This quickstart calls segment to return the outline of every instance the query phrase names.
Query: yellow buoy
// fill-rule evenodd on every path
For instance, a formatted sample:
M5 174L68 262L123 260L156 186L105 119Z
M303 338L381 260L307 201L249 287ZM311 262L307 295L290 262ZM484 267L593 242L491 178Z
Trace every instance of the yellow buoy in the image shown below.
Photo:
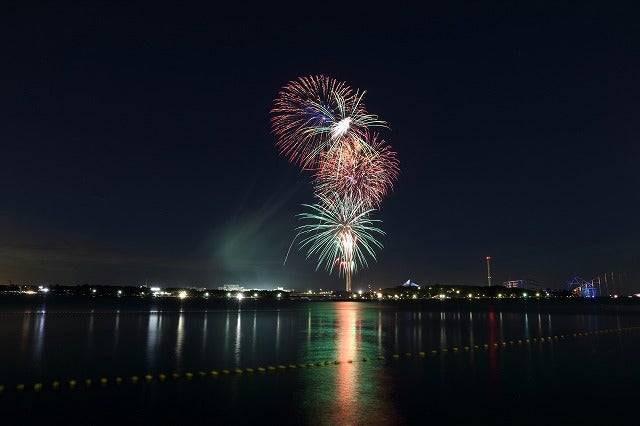
M161 381L165 381L166 377L166 375L161 373L161 374L158 375L159 380Z
M297 366L293 364L290 364L289 363L288 368L292 369L296 369L297 367Z
M243 374L243 370L241 369L236 369L234 370L236 374Z
M108 379L106 378L101 378L100 381L103 386L108 384Z
M218 371L214 370L213 370L209 373L213 376L217 376L219 375Z
M0 393L4 392L5 387L4 385L0 385Z
M425 352L421 351L420 350L419 355L420 357L424 357L425 356Z
M121 384L123 381L122 377L116 377L116 379L115 380L117 384Z
M180 378L180 374L178 373L174 373L173 372L172 377L176 380Z
M269 366L266 368L270 371L273 371L277 369L273 366Z
M248 373L253 373L254 371L254 369L252 368L246 368L245 372L246 371Z
M152 381L153 377L152 375L149 374L145 375L146 382L147 381Z
M264 372L266 371L265 368L261 367L258 367L258 371L260 372Z
M42 391L42 384L40 383L35 383L34 386L34 391L39 392L41 389Z
M60 384L60 382L58 381L53 381L52 383L52 387L54 390L59 388Z
M224 369L223 368L222 373L226 375L226 374L230 374L230 371L228 369ZM187 373L187 377L190 378L190 373Z
M203 371L199 371L199 376L201 377L205 377L206 375L207 374Z
M25 385L23 384L19 384L16 386L16 390L20 392L25 390Z
M91 386L92 382L92 380L90 379L85 379L85 383L87 387Z
M400 356L398 354L394 354L393 357L393 359L399 359Z
M134 384L138 382L139 378L138 376L132 376L131 379L132 383L134 383Z

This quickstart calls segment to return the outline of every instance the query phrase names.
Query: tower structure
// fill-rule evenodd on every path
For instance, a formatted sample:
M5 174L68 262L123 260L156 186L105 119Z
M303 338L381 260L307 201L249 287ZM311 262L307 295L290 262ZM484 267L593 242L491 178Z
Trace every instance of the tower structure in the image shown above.
M490 256L486 256L487 270L487 280L488 286L491 286L491 279L490 262L491 258Z

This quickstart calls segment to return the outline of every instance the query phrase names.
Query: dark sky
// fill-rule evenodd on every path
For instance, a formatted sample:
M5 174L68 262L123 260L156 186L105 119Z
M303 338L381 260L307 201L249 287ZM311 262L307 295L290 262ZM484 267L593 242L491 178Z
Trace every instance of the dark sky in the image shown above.
M379 214L386 236L377 260L355 276L353 290L395 286L409 279L420 284L447 283L486 284L485 256L491 255L494 284L510 279L530 279L545 287L559 288L576 275L587 279L611 273L622 290L640 291L638 164L640 160L640 32L633 2L442 2L438 5L405 6L399 1L346 6L339 3L301 2L289 7L245 3L133 2L98 1L4 4L0 18L0 137L2 142L0 178L0 283L73 283L216 287L225 283L267 288L344 288L343 279L316 268L295 245L285 265L284 259L295 232L302 203L313 202L310 177L278 155L269 122L271 105L281 86L300 76L324 74L366 91L366 108L391 125L382 135L398 154L401 171L393 192L384 200Z

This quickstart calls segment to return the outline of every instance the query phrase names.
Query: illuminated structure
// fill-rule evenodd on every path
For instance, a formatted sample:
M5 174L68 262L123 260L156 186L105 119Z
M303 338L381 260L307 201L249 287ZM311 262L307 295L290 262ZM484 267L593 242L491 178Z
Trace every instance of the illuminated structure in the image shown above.
M507 288L517 288L519 287L522 280L510 280L503 283L503 286Z
M420 287L421 286L415 283L413 283L410 279L401 285L403 286L401 287L417 288L419 289Z
M227 284L218 287L218 290L225 291L242 291L246 290L242 286L233 284Z
M490 263L491 258L490 256L486 256L487 270L487 278L488 286L491 286L491 280Z
M599 294L598 290L595 285L595 279L587 281L579 277L575 277L567 282L567 287L574 295L587 298L595 298Z

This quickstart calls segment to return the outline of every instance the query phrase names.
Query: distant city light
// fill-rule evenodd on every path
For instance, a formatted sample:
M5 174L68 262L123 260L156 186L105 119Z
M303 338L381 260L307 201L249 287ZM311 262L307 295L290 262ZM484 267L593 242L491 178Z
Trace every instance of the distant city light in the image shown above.
M183 290L178 293L178 297L181 299L185 299L187 296L187 292Z
M242 293L238 293L236 296L236 297L238 300L242 300L244 296Z

